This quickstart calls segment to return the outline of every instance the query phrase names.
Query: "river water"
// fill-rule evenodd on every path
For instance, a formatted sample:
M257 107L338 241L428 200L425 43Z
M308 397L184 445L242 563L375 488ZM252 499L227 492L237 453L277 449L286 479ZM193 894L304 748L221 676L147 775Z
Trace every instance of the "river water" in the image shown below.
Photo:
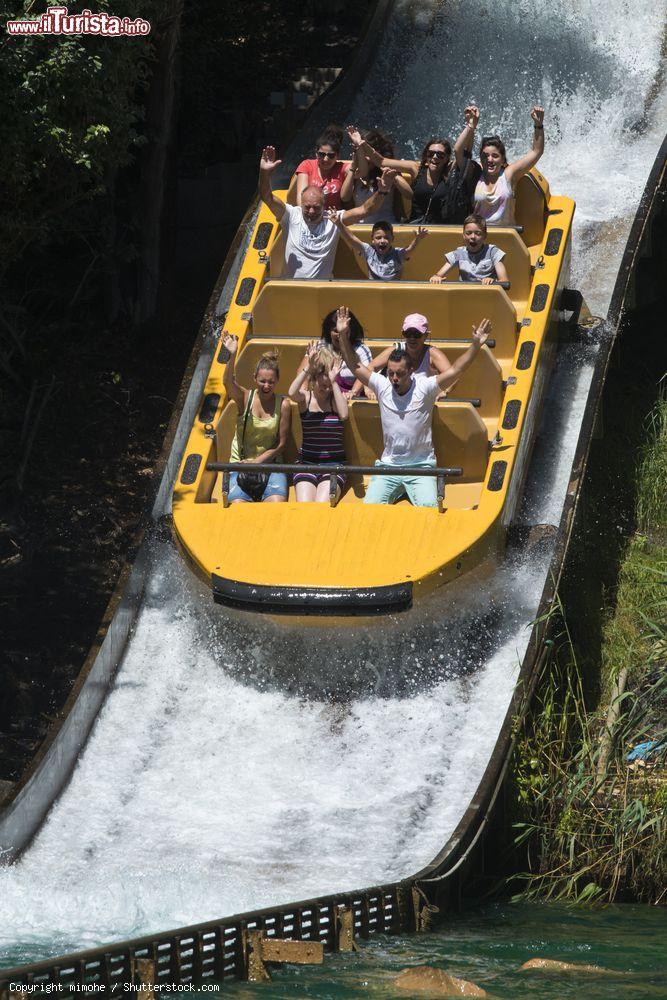
M147 598L129 651L72 780L24 859L0 873L0 961L4 965L266 905L408 876L432 859L456 825L481 778L510 699L548 565L548 552L535 560L519 558L504 581L487 583L488 615L443 625L443 607L434 603L389 623L383 630L354 625L332 636L270 624L256 632L243 615L219 610L169 546L158 544ZM665 126L665 93L661 68L665 6L648 0L609 3L497 0L491 4L397 2L370 74L347 119L390 127L405 152L414 153L430 133L454 134L465 102L476 100L482 108L482 127L505 135L510 153L522 152L531 135L529 108L536 101L547 107L547 151L541 166L553 190L577 198L572 285L580 287L593 311L604 315L633 215ZM528 523L557 524L597 348L579 343L561 351L547 406L552 423L538 443L524 515ZM514 962L512 921L528 910L484 911L455 925L469 928L471 948L481 947L487 927L489 952ZM406 963L426 939L372 943L366 953ZM337 642L336 672L320 651ZM506 940L490 933L493 922L509 927ZM447 958L445 933L432 953Z
M386 1000L411 996L394 985L394 979L402 970L428 964L483 988L495 1000L593 1000L663 1000L667 995L667 912L660 908L636 906L611 906L595 910L557 905L497 904L471 910L446 922L439 932L417 936L395 937L382 936L364 944L358 954L332 956L322 967L292 967L289 971L275 972L273 982L260 987L264 1000L284 1000L302 995L318 1000L344 1000L361 995ZM542 973L517 971L524 962L540 957L580 965L594 965L608 970L604 975L579 972ZM235 998L258 996L257 986L225 986L225 994Z

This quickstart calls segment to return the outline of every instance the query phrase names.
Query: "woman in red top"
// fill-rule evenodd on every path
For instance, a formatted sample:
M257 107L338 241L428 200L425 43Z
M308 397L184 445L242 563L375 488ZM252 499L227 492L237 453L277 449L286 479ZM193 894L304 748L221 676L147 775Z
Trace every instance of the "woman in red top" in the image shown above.
M340 193L349 165L338 158L343 139L343 129L336 125L329 125L316 144L316 158L302 161L296 169L297 179L297 204L300 205L302 192L309 186L314 186L322 190L325 197L325 209L338 210L342 207Z

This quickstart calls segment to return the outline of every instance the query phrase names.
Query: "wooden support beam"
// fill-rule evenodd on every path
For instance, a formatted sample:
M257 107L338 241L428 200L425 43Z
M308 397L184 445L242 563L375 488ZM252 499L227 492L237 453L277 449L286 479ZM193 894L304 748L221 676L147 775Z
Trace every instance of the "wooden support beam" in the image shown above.
M346 907L338 907L336 912L337 934L337 941L338 951L343 952L357 951L358 947L355 942L354 937L354 918L353 909Z
M247 981L252 982L265 982L272 979L265 963L312 964L322 964L324 959L324 947L322 942L314 941L300 941L288 939L267 938L261 930L247 931L246 944L247 963L246 967Z
M147 988L142 990L141 993L143 1000L155 1000L156 993L155 988L155 964L151 959L135 959L135 979L138 984Z
M262 954L262 941L263 933L260 929L259 931L248 931L246 948L247 960L246 969L248 982L258 982L269 981L271 978L270 974L265 965Z
M426 896L417 886L413 886L412 891L412 895L415 918L415 928L418 933L422 932L426 932L432 929L436 916L439 912L439 907L429 902Z

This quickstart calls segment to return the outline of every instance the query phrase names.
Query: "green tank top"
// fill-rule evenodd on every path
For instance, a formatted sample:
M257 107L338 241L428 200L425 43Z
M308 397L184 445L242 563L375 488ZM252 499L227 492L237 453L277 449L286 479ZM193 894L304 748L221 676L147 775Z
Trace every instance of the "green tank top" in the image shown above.
M273 415L265 419L257 418L252 411L255 390L251 390L247 405L248 417L245 421L246 409L238 415L236 425L236 430L231 449L230 461L235 462L245 459L252 459L276 445L278 440L281 409L283 396L276 395ZM278 455L273 461L280 461L282 456Z

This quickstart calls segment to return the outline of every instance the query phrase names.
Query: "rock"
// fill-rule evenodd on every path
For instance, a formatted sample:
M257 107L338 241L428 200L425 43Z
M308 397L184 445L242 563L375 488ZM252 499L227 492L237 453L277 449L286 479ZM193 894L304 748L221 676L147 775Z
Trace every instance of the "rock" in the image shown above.
M404 970L398 975L394 982L397 987L413 994L426 994L439 997L487 997L486 991L468 981L452 976L437 968L428 966L419 966Z
M565 962L540 958L536 958L530 960L520 967L519 971L569 972L577 972L602 975L623 975L624 973L615 971L592 965Z

